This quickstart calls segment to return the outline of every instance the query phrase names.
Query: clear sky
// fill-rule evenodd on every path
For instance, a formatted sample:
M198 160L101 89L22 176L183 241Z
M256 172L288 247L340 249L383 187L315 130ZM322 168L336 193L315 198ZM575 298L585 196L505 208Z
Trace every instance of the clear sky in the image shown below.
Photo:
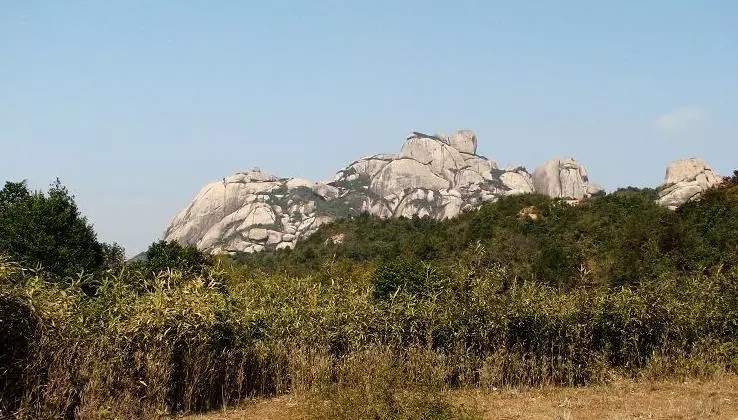
M547 158L572 155L588 167L591 179L611 190L619 186L654 186L662 182L665 165L674 159L699 155L724 175L738 168L738 0L507 1L459 0L292 1L6 0L0 2L0 173L2 180L28 180L32 188L46 188L56 176L71 189L102 240L120 242L132 256L160 237L168 222L208 182L256 165L275 175L327 179L352 160L368 154L398 151L409 131L436 132L470 127L479 135L479 152L503 165L518 163L532 169Z

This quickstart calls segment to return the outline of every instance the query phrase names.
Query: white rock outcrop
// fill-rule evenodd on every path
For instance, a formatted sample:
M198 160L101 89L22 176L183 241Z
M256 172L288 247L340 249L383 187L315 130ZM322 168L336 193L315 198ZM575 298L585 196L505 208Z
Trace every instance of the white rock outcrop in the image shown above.
M535 192L533 181L531 175L527 173L523 167L512 167L500 175L500 181L510 190L506 192L507 195L511 195L531 193Z
M533 174L533 184L535 191L556 198L563 198L577 200L594 195L602 191L601 187L589 183L588 177L586 169L573 158L567 157L568 158L552 159L547 161L536 168Z
M659 204L671 209L675 209L688 202L699 198L704 191L721 183L725 179L713 171L702 159L696 158L690 158L673 162L667 166L664 185L659 190L659 197L657 201Z
M477 138L474 132L470 130L459 130L454 133L448 137L449 144L454 148L460 152L468 154L475 155L477 150Z
M256 252L267 249L292 249L299 240L314 233L319 227L336 219L367 212L378 217L430 217L438 219L452 218L467 210L506 195L542 192L555 197L584 197L592 194L597 188L588 183L586 171L572 159L552 161L544 165L532 176L521 166L500 170L495 162L477 154L477 137L471 130L462 130L449 134L430 135L414 132L407 137L398 154L377 154L356 160L338 172L332 182L317 183L301 178L283 179L254 168L206 185L189 205L174 218L165 233L165 239L194 245L210 253Z
M412 159L402 158L394 161L383 168L374 178L371 183L371 190L384 197L409 189L446 189L450 187L450 182L442 177L434 173L429 166Z

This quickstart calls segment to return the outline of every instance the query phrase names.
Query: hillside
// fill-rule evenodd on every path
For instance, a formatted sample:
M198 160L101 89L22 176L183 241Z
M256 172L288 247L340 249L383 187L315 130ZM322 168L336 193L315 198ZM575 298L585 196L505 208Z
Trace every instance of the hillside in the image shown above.
M305 274L337 261L360 262L401 260L410 265L425 261L442 269L464 259L474 258L482 267L504 267L513 280L542 282L551 286L614 285L634 284L686 272L704 272L716 267L728 269L738 262L738 208L732 204L736 198L734 180L710 191L701 200L688 203L673 211L657 203L658 191L647 189L621 189L609 194L584 199L576 205L539 194L530 194L510 196L461 214L457 218L441 220L415 217L384 220L368 214L323 226L311 236L298 243L294 250L234 255L236 261L268 271L285 272L292 275Z
M456 405L452 396L469 389L486 392L519 387L604 385L615 379L674 380L684 378L714 378L738 374L738 173L673 211L657 202L666 190L626 189L582 199L576 204L539 194L512 195L441 221L428 217L384 219L366 214L325 225L290 249L212 257L176 243L155 242L146 253L154 257L66 278L1 257L0 268L0 418L158 418L167 413L189 413L220 409L257 397L293 395L312 418L477 418L474 412Z

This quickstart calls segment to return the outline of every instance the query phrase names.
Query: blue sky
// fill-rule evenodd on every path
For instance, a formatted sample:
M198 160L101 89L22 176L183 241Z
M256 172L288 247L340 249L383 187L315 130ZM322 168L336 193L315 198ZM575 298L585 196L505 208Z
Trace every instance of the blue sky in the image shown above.
M34 188L45 188L57 176L71 189L102 240L120 242L132 256L160 237L168 222L205 183L256 165L276 175L326 179L350 161L367 154L398 151L409 131L437 132L471 127L479 137L479 152L503 165L516 162L531 169L547 158L572 155L587 166L592 180L612 189L621 186L654 186L662 181L666 163L674 159L699 155L725 175L738 167L738 3L734 1L434 1L182 1L130 0L46 1L27 0L0 2L0 179L27 180Z

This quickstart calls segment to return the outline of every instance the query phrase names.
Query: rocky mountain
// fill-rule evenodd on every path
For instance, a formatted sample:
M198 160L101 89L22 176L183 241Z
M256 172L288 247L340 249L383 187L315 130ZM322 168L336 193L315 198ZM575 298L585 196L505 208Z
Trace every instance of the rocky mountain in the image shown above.
M476 154L478 139L471 130L461 130L449 135L442 134L430 135L414 132L407 137L399 153L368 156L353 162L337 173L333 181L324 183L295 178L282 178L265 173L256 168L224 178L203 187L194 200L173 219L165 233L164 239L194 245L210 253L239 252L253 252L294 247L297 240L313 233L322 225L334 220L367 212L382 218L424 216L440 219L452 218L464 211L506 195L538 192L553 197L575 201L605 192L598 185L590 183L586 169L571 157L553 159L543 163L531 174L523 167L513 165L501 170L496 162ZM693 198L719 178L701 161L692 160L674 164L667 172L667 184L659 201L671 207Z

